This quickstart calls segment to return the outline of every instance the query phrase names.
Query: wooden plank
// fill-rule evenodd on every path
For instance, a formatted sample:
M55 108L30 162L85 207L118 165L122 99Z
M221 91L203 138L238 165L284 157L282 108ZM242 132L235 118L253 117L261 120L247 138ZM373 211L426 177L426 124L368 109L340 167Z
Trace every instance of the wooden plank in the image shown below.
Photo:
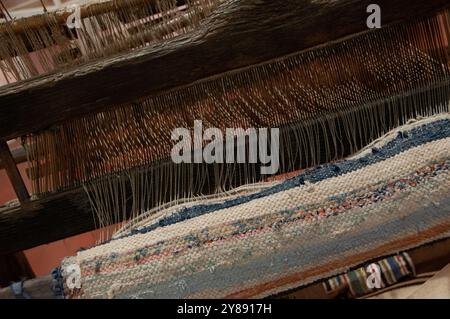
M88 198L82 187L74 190L63 192L59 194L50 195L44 198L25 203L20 206L0 208L0 256L30 248L72 236L92 230L96 228L95 221Z
M21 203L23 203L29 199L29 194L22 178L14 160L6 141L0 141L0 158L6 171L10 181L18 198Z
M203 27L195 32L122 56L118 56L99 63L92 63L64 73L57 73L0 88L0 138L9 139L47 128L52 125L140 98L153 95L225 72L256 64L288 54L309 48L359 32L367 31L366 20L368 15L366 9L371 0L312 1L308 0L242 0L224 2L214 16L206 21ZM385 25L429 14L449 5L448 0L381 0L377 2L382 7L382 20Z

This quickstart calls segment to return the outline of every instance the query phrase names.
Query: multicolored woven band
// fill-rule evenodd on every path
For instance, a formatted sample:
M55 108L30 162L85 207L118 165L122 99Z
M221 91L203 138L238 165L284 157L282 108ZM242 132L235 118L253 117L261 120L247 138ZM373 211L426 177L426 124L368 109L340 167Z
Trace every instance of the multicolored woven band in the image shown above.
M397 255L391 256L348 272L344 274L331 278L323 283L325 289L328 294L345 293L350 297L356 298L364 296L376 291L393 285L411 276L415 275L415 271L413 263L410 257L407 253L402 253Z

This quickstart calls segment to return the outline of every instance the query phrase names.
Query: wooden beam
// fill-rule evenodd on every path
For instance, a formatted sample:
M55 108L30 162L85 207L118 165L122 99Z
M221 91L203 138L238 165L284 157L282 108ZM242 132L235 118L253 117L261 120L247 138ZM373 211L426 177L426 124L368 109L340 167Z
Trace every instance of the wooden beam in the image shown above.
M52 74L0 88L0 138L9 139L47 128L53 125L147 96L152 96L177 87L184 86L214 75L260 63L285 55L303 50L356 33L367 31L366 20L368 15L365 10L372 0L313 1L309 0L242 0L238 1L226 1L210 19L197 31L126 55L117 56L101 62L89 64L68 72ZM382 10L382 20L385 25L430 14L449 5L448 0L378 0Z
M48 196L44 198L25 203L20 206L0 208L0 256L34 247L93 230L96 228L96 222L87 196L82 187L74 190L64 192Z
M29 194L22 178L14 160L6 141L0 141L0 158L6 171L10 181L18 198L20 203L23 203L29 199Z

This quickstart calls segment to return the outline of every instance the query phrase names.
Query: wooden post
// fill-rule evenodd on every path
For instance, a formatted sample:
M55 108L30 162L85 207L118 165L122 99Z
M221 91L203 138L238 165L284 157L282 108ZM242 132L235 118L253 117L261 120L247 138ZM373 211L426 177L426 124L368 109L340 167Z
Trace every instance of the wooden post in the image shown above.
M17 167L10 150L6 141L0 141L0 157L2 164L6 171L9 178L14 189L18 199L21 204L29 200L30 197L23 180Z
M13 157L15 163L18 164L23 163L27 161L27 155L25 149L21 146L10 151ZM0 158L0 169L4 169L3 163L2 162Z

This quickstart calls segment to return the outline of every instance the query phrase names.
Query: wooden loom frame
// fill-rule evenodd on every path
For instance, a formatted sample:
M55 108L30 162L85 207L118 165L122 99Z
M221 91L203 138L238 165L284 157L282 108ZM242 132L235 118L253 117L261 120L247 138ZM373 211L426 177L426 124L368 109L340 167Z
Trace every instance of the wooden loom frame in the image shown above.
M114 57L100 63L93 62L70 71L52 74L0 88L0 151L1 163L6 170L20 202L20 206L0 209L0 255L16 252L95 229L95 223L87 196L81 187L51 195L31 201L18 171L13 157L6 144L7 140L42 130L66 121L104 110L112 105L117 105L185 86L197 81L226 72L240 69L293 53L312 48L363 32L369 32L365 23L367 15L366 7L374 1L360 0L321 1L307 0L264 0L242 0L219 8L214 18L206 21L202 30L178 37L162 45L153 45L134 53ZM448 0L380 0L376 2L382 7L382 25L388 25L432 14L448 6ZM67 92L80 92L81 94L67 94Z

